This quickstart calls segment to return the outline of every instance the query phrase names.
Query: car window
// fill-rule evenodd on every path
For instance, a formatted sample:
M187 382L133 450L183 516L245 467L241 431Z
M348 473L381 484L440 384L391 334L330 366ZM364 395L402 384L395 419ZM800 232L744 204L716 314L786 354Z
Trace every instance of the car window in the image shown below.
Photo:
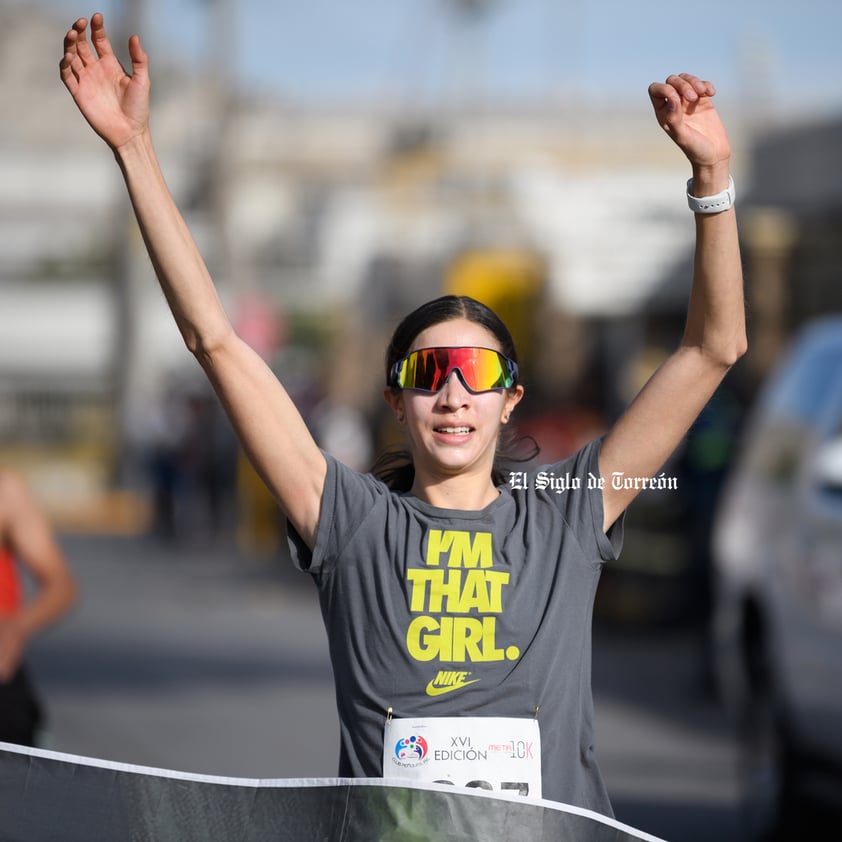
M768 420L782 419L813 421L817 419L829 403L836 400L835 390L839 383L839 376L842 371L842 343L839 347L821 348L811 348L794 359L787 370L783 371L777 383L772 389L765 407L765 413Z
M794 346L788 360L774 373L760 402L746 442L745 469L758 480L784 490L792 491L811 438L828 435L829 429L839 423L837 412L842 390L842 321L837 330L825 328L806 337Z

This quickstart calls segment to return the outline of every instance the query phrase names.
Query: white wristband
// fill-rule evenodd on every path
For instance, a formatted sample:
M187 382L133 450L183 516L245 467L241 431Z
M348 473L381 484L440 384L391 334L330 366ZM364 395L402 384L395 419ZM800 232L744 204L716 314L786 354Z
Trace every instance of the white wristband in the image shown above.
M729 176L728 187L719 193L708 197L696 197L692 195L693 183L693 178L689 179L687 183L687 199L689 207L694 213L703 214L713 214L722 212L731 208L735 202L735 190L733 178Z

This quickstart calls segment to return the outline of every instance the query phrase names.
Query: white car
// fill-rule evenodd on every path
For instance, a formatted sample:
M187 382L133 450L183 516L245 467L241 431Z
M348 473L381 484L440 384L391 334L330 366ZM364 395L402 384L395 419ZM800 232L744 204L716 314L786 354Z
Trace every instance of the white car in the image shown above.
M713 631L715 666L719 687L739 729L747 814L753 838L804 838L805 825L826 808L842 811L842 315L812 322L798 335L767 382L747 420L738 455L720 499L712 537L716 589Z

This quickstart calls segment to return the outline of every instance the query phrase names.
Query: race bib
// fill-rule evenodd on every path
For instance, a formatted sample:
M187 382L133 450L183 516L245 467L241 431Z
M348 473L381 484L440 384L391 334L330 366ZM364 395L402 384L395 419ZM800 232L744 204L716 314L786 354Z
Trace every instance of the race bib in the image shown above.
M537 719L490 717L429 717L425 718L388 719L385 727L383 757L383 777L391 779L398 778L427 783L440 783L471 787L500 792L512 792L532 798L541 798L541 756L539 723Z

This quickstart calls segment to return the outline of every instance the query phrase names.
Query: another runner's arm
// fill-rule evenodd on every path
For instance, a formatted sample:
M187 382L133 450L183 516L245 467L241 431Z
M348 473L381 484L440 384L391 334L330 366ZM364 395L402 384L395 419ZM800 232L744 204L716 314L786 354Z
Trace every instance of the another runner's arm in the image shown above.
M742 271L734 208L720 213L695 215L696 237L693 280L684 335L679 347L659 368L605 438L600 457L600 471L606 482L603 493L604 525L607 530L639 492L633 488L614 489L611 479L616 471L628 478L648 478L657 474L714 393L729 369L747 350ZM710 98L716 93L712 85L686 73L650 86L649 93L660 125L682 150L692 165L693 194L700 197L714 195L728 187L730 151L729 141Z
M19 663L28 640L63 615L73 603L76 593L74 581L45 514L31 495L24 481L17 474L7 470L0 470L0 546L6 548L25 566L35 583L32 594L14 616L0 619L0 682L9 679Z
M160 283L186 345L200 363L219 396L249 458L303 539L313 546L326 470L325 460L289 395L259 355L237 336L225 312L204 261L168 189L158 163L149 128L149 90L148 59L136 35L129 42L132 76L125 74L116 59L105 32L102 16L96 13L91 22L92 49L86 38L87 21L81 18L66 35L60 76L88 122L112 149L123 174L142 235Z

